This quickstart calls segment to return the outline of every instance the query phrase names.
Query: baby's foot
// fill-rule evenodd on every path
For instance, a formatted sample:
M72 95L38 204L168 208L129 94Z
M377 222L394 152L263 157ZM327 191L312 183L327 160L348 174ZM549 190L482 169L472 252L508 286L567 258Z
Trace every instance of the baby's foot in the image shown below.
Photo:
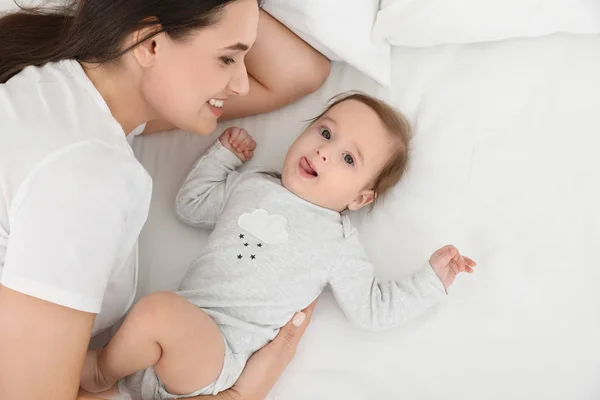
M91 393L97 393L102 392L111 388L115 382L111 382L107 381L98 363L98 356L99 350L89 350L86 355L82 372L80 384L81 388Z

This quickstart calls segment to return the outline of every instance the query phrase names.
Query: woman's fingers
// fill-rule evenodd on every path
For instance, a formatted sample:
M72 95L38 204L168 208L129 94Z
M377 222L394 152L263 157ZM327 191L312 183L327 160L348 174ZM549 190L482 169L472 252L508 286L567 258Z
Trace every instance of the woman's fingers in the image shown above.
M313 311L316 306L317 300L316 300L303 310L295 314L291 321L282 328L282 332L274 339L274 342L279 339L281 343L280 345L283 346L290 351L288 363L293 358L298 344L305 332L311 320Z
M301 311L305 314L307 323L302 325L300 328L302 328L302 333L300 334L303 334L311 319L315 308L318 301L318 297L308 306L303 310Z
M242 374L232 388L214 396L214 400L253 400L265 398L269 391L293 357L299 342L306 330L316 304L316 300L301 312L296 313L292 319L283 327L273 341L252 355L248 361ZM200 400L199 396L190 400Z

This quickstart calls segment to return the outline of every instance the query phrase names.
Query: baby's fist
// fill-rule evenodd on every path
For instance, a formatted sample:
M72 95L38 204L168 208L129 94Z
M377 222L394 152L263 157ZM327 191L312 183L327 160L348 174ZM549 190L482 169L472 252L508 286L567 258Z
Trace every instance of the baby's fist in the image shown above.
M471 259L465 256L462 256L454 246L450 245L447 245L434 252L430 258L429 263L445 288L447 289L451 286L455 279L457 274L463 272L472 273L476 263Z
M221 142L222 146L234 153L242 162L247 162L253 157L256 146L256 143L250 134L245 130L235 126L226 129L219 137L219 141Z

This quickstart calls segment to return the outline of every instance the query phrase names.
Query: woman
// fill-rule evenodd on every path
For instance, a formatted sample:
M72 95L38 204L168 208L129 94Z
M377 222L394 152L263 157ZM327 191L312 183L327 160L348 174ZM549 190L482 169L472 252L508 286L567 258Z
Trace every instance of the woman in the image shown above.
M116 322L132 304L137 272L137 238L147 216L151 193L151 179L135 159L125 137L140 132L149 120L208 135L222 115L233 117L274 109L319 87L328 71L327 61L267 15L259 12L257 0L81 0L50 13L31 10L0 17L0 355L0 399L76 399L80 370L90 337ZM234 388L219 395L225 399L263 398L291 358L313 308L297 314L272 343L256 354ZM247 57L252 76L249 80L243 58L258 39L256 47ZM289 79L294 71L316 70L316 74ZM269 54L276 47L276 55Z

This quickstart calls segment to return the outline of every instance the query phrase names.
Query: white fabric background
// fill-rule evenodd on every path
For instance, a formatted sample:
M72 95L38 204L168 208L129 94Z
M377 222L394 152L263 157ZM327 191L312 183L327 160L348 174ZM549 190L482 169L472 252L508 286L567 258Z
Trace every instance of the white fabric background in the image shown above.
M600 3L596 0L382 0L373 32L373 37L378 40L386 39L393 45L415 47L425 47L453 43L471 43L502 40L515 38L536 37L557 33L600 34Z

